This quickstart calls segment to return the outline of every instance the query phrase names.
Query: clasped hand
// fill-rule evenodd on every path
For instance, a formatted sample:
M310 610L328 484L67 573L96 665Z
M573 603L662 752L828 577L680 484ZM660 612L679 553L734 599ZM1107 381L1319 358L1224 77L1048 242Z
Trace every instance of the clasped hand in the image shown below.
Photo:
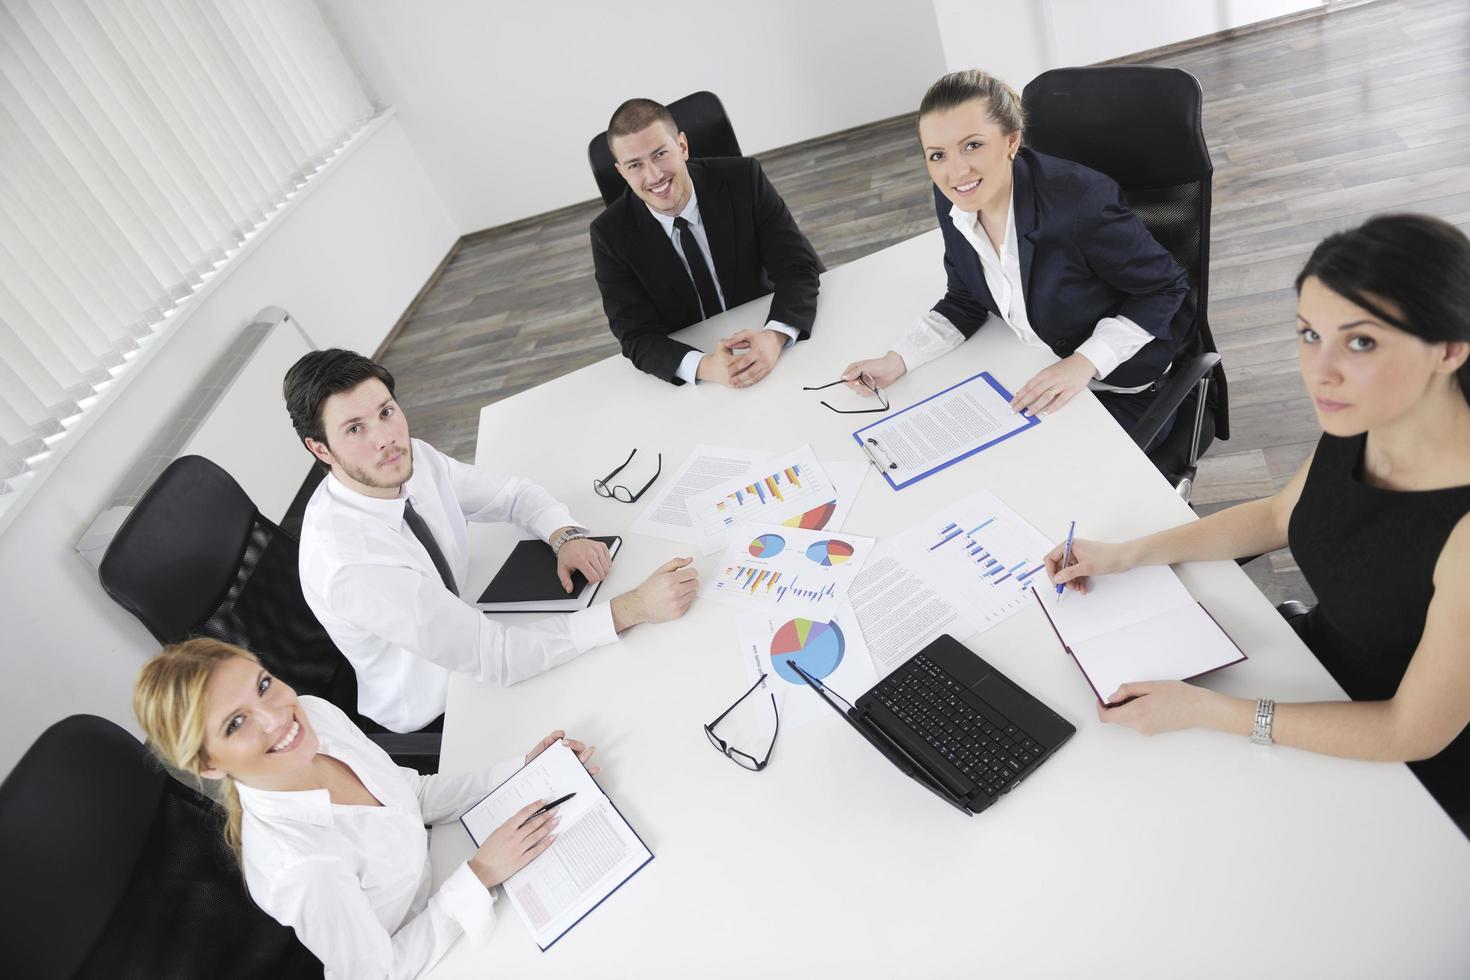
M777 329L741 330L730 337L719 340L715 351L703 356L695 376L700 380L716 382L734 388L750 387L769 375L786 344L788 337Z

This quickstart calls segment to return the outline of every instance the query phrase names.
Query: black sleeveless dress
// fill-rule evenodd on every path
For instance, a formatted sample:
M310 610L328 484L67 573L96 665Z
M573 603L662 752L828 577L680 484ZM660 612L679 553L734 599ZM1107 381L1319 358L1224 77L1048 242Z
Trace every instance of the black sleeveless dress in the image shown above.
M1427 491L1393 491L1372 487L1363 478L1363 457L1367 435L1343 438L1323 434L1289 524L1289 544L1297 563L1319 600L1302 630L1303 638L1322 664L1353 700L1387 700L1394 695L1420 639L1433 593L1433 571L1449 534L1470 509L1470 485ZM1470 731L1469 727L1437 756L1408 766L1463 829L1470 834ZM1463 655L1470 656L1469 637Z

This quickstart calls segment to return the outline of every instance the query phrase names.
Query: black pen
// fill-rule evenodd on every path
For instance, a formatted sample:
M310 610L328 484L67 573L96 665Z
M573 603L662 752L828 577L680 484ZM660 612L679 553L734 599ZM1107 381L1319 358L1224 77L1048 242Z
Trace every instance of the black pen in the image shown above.
M547 803L536 810L525 819L520 826L522 827L536 817L548 811L573 798L577 794L573 792L548 803Z

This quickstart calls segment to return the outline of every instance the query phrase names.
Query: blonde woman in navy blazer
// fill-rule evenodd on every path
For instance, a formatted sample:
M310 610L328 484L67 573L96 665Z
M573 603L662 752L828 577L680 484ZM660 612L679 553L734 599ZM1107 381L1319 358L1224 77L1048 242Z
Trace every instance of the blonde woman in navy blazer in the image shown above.
M975 70L948 74L930 87L921 104L918 124L946 249L947 294L884 356L850 364L842 376L854 390L871 396L870 385L881 388L956 347L994 316L1006 324L1026 345L1050 349L1059 359L1017 388L1012 408L1045 414L1058 410L1089 386L1125 428L1144 414L1188 327L1180 308L1189 288L1186 274L1123 201L1117 183L1094 170L1022 147L1023 118L1019 96L1000 80Z

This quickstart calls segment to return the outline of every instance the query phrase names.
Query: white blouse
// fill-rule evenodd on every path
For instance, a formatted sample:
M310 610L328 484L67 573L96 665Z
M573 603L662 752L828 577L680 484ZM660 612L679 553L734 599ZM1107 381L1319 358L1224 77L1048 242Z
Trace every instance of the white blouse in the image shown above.
M1030 325L1021 278L1013 193L1008 209L1005 233L999 254L984 229L978 213L964 212L956 206L950 209L949 219L978 255L987 287L1003 315L1001 319L1025 345L1050 351L1051 347ZM1093 391L1137 392L1150 387L1119 388L1100 381L1150 342L1154 337L1127 317L1101 317L1090 337L1076 348L1095 368L1096 376L1089 386ZM942 314L930 309L921 315L893 348L902 358L910 372L958 347L966 337Z
M320 740L320 751L348 765L382 806L334 805L326 789L277 793L236 784L243 808L242 841L244 876L253 900L274 919L293 928L301 942L324 963L327 977L360 978L415 977L435 964L463 932L478 946L495 926L494 897L465 863L455 870L432 895L426 824L452 821L520 767L524 760L512 759L480 773L459 776L425 775L397 765L339 709L318 697L300 696L300 702Z

